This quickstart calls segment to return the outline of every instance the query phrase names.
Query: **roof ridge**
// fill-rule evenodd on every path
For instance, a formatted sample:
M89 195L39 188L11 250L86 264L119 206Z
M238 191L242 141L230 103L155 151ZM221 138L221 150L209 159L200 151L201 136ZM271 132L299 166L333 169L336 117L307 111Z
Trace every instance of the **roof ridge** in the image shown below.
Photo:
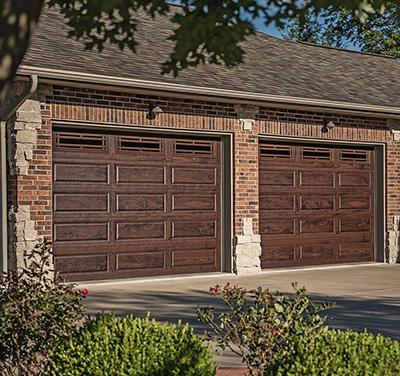
M365 55L368 55L380 58L398 59L396 58L398 57L393 56L374 53L370 52L355 50L353 50L341 47L338 47L326 45L314 43L302 41L298 41L284 38L280 38L276 36L272 35L269 34L259 30L256 30L256 35L259 34L262 36L266 36L270 38L273 38L280 42L284 42L289 43L305 45L307 46L319 48L323 48L335 50L342 52L353 53Z
M312 47L317 47L331 49L343 52L354 53L373 56L383 58L397 59L397 57L393 56L363 51L357 50L352 50L347 48L325 45L321 44L302 41L297 41L284 38L280 38L259 30L255 30L255 33L258 34L276 39L281 42L289 42L299 44L303 44ZM181 4L174 3L167 1L167 4L170 6L182 8L184 6Z

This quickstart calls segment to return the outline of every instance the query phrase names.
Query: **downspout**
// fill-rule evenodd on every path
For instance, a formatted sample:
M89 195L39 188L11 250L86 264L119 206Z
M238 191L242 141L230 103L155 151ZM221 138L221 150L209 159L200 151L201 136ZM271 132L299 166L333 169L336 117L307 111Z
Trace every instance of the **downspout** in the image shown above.
M38 84L38 79L36 75L31 75L29 81L28 85L19 95L12 99L10 103L5 106L0 113L0 238L0 265L1 271L6 272L8 271L8 242L7 219L8 215L7 206L7 185L6 162L6 126L7 122L16 112L21 105L36 91Z

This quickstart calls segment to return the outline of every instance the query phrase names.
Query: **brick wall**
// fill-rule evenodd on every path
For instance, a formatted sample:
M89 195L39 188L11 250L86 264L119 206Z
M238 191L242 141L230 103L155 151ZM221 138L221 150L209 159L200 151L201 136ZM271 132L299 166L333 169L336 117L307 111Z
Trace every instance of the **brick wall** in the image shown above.
M239 123L234 104L186 99L181 99L158 96L53 86L53 89L40 99L41 127L37 131L37 142L34 147L27 175L9 174L9 205L28 205L30 209L30 219L35 222L35 229L40 236L51 236L51 123L60 120L71 120L94 123L109 123L133 126L180 128L211 131L226 131L234 133L234 214L235 235L240 235L242 231L242 219L248 218L252 219L254 234L258 234L258 135L275 135L337 140L387 142L387 213L388 223L392 223L392 217L400 215L400 206L398 198L400 194L400 179L399 168L400 144L393 141L386 125L386 119L361 116L354 116L268 107L261 107L252 130L244 131ZM164 111L154 120L145 119L149 104L156 104ZM324 134L320 131L324 118L331 120L336 124L335 128Z
M265 107L261 108L252 131L241 131L233 104L216 102L171 98L160 96L113 92L55 86L53 94L46 97L46 102L50 104L53 120L73 120L93 122L102 122L153 127L183 128L196 130L219 131L230 131L235 133L234 142L234 194L235 206L234 211L235 235L241 232L240 218L252 218L254 234L258 232L258 134L269 135L278 135L327 139L358 141L386 142L390 141L390 135L386 127L386 119L287 109ZM148 105L157 103L164 111L152 121L146 119ZM337 126L325 134L321 133L321 125L325 117L332 120ZM400 208L391 207L388 216L400 212ZM388 178L392 177L392 170L388 171ZM389 143L388 150L394 147Z

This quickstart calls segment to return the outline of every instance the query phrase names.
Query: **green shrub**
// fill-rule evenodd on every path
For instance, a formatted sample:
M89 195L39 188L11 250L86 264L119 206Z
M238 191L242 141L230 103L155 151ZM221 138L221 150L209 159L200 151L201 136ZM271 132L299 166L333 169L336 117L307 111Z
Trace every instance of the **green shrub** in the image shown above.
M208 347L204 345L202 339L193 334L193 330L187 326L165 324L161 324L147 318L142 319L131 316L117 318L112 314L99 314L94 318L89 318L78 332L73 334L52 351L49 362L50 366L44 375L63 376L79 376L83 375L100 376L208 376L216 375L216 368L213 362L213 356Z
M197 312L200 321L209 324L212 330L208 335L210 339L214 339L222 349L228 348L242 358L248 369L250 375L264 375L265 370L274 358L275 354L283 349L288 341L298 338L303 338L321 329L327 318L319 316L319 312L331 307L333 303L316 304L311 299L304 288L298 289L294 282L295 296L287 297L279 293L272 293L259 287L255 290L248 292L246 289L228 284L222 288L218 286L209 289L229 307L227 311L215 316L213 307L198 308Z
M77 322L82 318L84 308L81 300L88 291L75 291L71 285L61 283L57 275L51 269L51 244L45 241L37 245L35 250L25 255L25 267L9 273L0 275L0 375L40 375L46 363L48 350L75 330Z
M280 353L274 360L266 375L271 376L330 376L334 375L343 376L387 376L400 374L400 347L399 343L381 335L376 336L370 333L357 333L350 330L344 331L329 330L323 333L290 343L286 351Z

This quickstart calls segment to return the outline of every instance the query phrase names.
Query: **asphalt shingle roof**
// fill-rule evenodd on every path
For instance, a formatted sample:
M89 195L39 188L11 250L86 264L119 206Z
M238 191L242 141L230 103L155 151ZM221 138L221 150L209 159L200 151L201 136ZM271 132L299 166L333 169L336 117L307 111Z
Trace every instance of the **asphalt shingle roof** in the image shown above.
M154 20L148 17L141 17L138 26L137 40L140 44L135 54L128 50L121 51L115 46L107 45L102 52L84 50L82 42L67 38L68 28L60 14L55 10L46 9L42 14L35 36L21 64L33 67L48 68L134 79L181 84L202 87L223 89L255 93L320 100L393 107L400 107L400 61L394 58L282 40L259 32L247 40L243 46L246 53L245 62L238 67L229 69L223 66L205 65L185 70L176 79L171 75L161 75L160 63L165 61L171 48L171 43L165 39L171 34L172 24L164 17L158 17Z

